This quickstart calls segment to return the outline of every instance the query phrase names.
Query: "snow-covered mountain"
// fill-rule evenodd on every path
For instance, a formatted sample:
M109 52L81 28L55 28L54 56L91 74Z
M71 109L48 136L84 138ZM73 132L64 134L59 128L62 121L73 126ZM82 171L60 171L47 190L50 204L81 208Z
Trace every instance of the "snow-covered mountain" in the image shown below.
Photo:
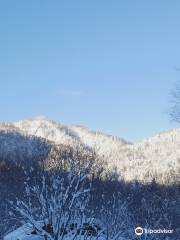
M38 136L49 140L57 144L73 145L77 143L93 148L101 148L105 149L109 148L110 145L112 149L113 148L119 148L129 143L125 141L126 140L120 138L105 134L89 130L88 128L77 126L72 125L72 126L63 125L47 119L42 119L39 118L35 119L23 121L20 121L13 124L17 128L22 130L28 134Z
M38 137L34 135L28 135L23 131L16 127L11 124L0 124L0 161L7 161L11 162L15 161L20 163L26 161L27 164L31 164L31 161L36 161L36 160L40 161L47 157L47 156L51 149L52 145L52 144L45 139Z
M60 124L53 121L42 118L16 122L9 125L1 125L0 130L2 139L2 134L5 130L2 128L10 128L12 132L18 133L28 138L36 137L38 139L43 139L51 145L63 145L70 146L74 148L79 145L85 148L91 149L97 153L97 155L104 159L107 163L107 169L115 171L126 181L132 181L136 180L144 182L148 182L154 179L161 183L165 183L173 181L177 181L180 170L180 129L176 129L168 132L161 133L138 144L133 144L121 138L116 137L98 132L93 131L87 128L79 126L69 126ZM29 144L29 152L33 151L30 142ZM16 145L20 144L18 139L18 143L13 143Z

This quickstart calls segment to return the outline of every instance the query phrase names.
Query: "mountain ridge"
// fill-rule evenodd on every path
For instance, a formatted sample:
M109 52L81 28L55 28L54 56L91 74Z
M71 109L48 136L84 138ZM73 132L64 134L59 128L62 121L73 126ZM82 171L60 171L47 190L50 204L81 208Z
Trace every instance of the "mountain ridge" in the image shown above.
M152 137L141 142L142 143L133 144L121 138L99 132L93 131L85 127L74 125L64 125L48 119L37 118L35 119L20 121L9 124L0 124L0 132L7 128L12 131L17 131L27 137L31 137L34 136L41 139L44 139L53 145L62 145L74 147L80 146L96 152L96 154L106 162L108 171L112 171L116 172L126 181L133 181L150 182L154 179L158 182L165 183L177 180L180 170L180 129L174 129L171 131L162 132Z

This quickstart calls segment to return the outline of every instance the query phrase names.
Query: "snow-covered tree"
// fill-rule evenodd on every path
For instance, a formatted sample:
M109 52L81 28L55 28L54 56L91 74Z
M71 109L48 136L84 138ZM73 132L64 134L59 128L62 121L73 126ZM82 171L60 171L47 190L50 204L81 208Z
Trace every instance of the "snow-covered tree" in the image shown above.
M122 199L122 195L119 193L114 193L108 200L103 194L102 197L102 202L98 212L99 218L100 218L102 223L105 227L106 235L106 239L111 240L118 240L133 239L134 235L134 227L130 214L129 214L127 201L123 201Z
M15 206L12 202L12 211L18 213L23 220L31 225L35 234L42 236L46 239L51 240L62 240L67 238L70 239L79 239L79 235L83 239L88 239L88 236L95 237L94 239L98 239L99 234L103 234L103 229L95 223L93 216L91 216L88 209L88 205L90 197L90 193L91 185L87 176L82 174L76 175L69 174L59 177L60 176L55 176L48 178L43 177L41 186L38 185L31 187L27 184L26 191L26 201L17 200Z

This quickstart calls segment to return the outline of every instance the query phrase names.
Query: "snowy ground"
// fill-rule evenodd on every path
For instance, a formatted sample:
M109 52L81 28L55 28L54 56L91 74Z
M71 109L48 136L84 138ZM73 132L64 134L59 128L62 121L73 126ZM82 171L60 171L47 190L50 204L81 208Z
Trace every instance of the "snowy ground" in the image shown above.
M34 234L30 234L32 233L32 226L30 224L26 224L21 227L18 228L12 232L6 235L3 240L44 240L44 237L42 236L38 236ZM92 236L80 236L75 237L75 234L72 233L65 235L63 239L66 240L105 240L105 237L99 236L94 237ZM49 237L48 240L51 240Z

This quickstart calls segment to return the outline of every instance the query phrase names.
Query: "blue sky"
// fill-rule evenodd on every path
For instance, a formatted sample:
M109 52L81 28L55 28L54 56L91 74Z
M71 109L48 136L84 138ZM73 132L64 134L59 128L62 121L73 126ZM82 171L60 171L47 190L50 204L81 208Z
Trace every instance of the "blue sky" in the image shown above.
M46 116L63 123L84 125L94 129L120 136L132 141L139 141L158 132L177 127L169 121L168 114L170 103L170 92L174 85L180 78L180 74L176 69L180 64L180 33L179 29L180 23L180 1L158 0L149 1L139 0L135 1L131 0L93 0L89 1L71 0L58 1L34 0L29 1L19 0L1 0L0 5L0 121L13 121L41 116Z

